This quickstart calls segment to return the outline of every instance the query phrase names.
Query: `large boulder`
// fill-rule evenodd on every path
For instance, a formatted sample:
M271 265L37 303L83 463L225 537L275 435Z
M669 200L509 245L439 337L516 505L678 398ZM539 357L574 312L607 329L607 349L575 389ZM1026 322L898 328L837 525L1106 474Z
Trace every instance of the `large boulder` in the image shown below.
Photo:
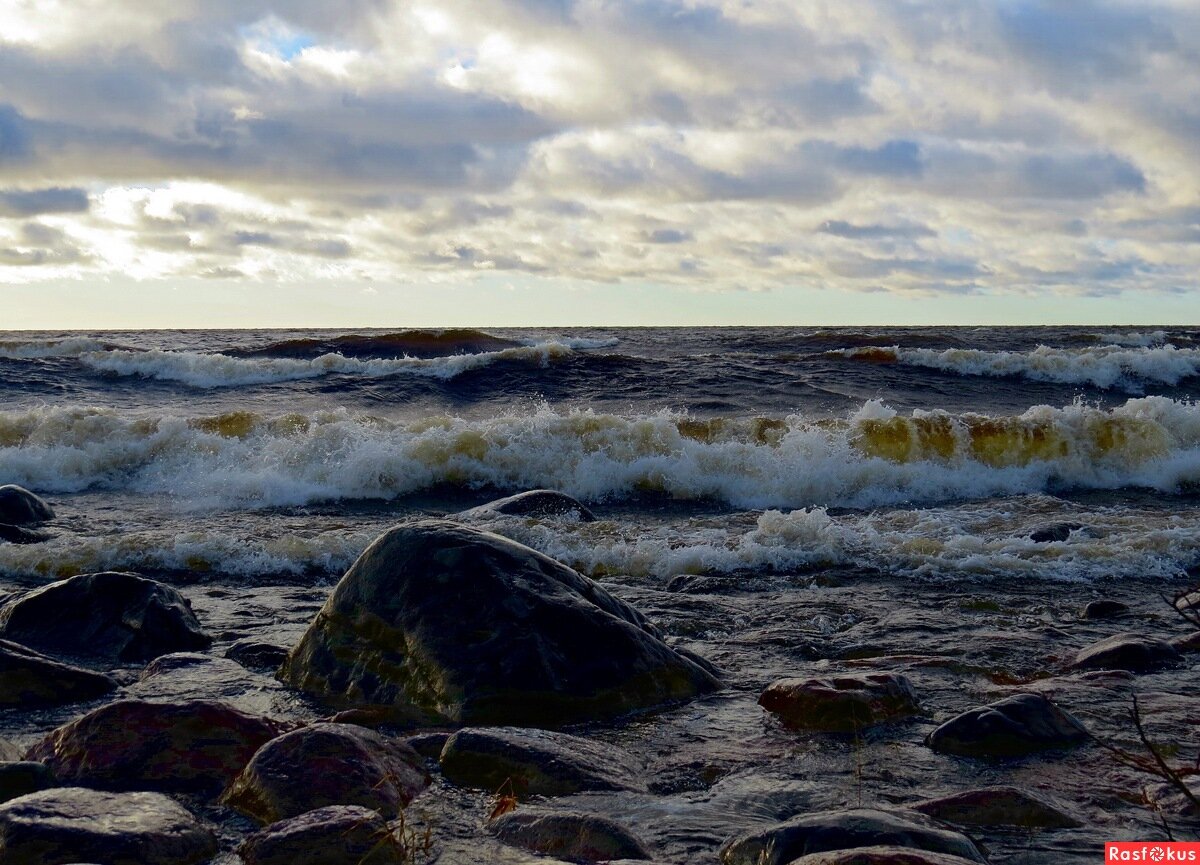
M550 812L522 809L504 815L491 821L488 828L500 841L543 856L551 856L565 861L583 863L608 862L621 859L646 860L650 858L642 843L625 828L606 818L572 812Z
M1073 669L1092 670L1120 670L1137 673L1147 673L1178 663L1182 660L1180 653L1170 643L1129 633L1122 633L1097 642L1079 652L1071 665Z
M828 732L853 733L869 727L919 714L920 710L916 695L908 679L901 675L890 673L832 677L825 679L785 679L774 682L763 692L758 701L763 708L776 715L787 725L794 728Z
M332 805L360 805L393 817L429 784L430 778L422 766L422 758L405 743L368 729L346 724L317 723L280 736L261 747L222 796L223 803L266 824Z
M21 707L62 704L92 699L103 695L115 689L117 684L111 677L59 662L16 643L0 639L0 707Z
M106 865L192 865L210 860L219 848L212 831L176 802L158 793L114 793L78 788L56 788L23 796L0 805L0 858L15 865L51 865L89 861Z
M167 653L207 648L212 639L203 632L187 601L171 586L130 573L105 572L77 576L45 585L7 601L0 609L0 636L45 652L116 662L143 662Z
M1036 694L1019 694L985 706L971 709L944 723L929 734L925 742L933 751L961 756L990 758L1021 757L1045 751L1071 748L1089 741L1091 736L1079 721L1043 696Z
M581 522L593 522L596 518L592 511L580 502L567 494L547 489L537 489L502 498L463 512L459 516L465 519L484 519L501 515L543 518L548 517L572 517Z
M993 826L1038 829L1076 828L1082 825L1080 821L1049 800L1031 792L1008 786L996 786L961 792L938 798L926 800L910 807L914 810L951 824L963 826Z
M97 709L49 733L29 750L27 759L42 761L51 767L63 782L113 790L162 790L215 795L230 783L262 745L279 735L287 727L271 719L250 715L222 703L198 701L179 703L157 703L138 700L122 700Z
M39 496L22 487L12 484L0 486L0 523L16 526L21 526L39 523L54 519L55 514L51 506Z
M281 679L336 706L386 706L401 720L424 725L506 725L550 727L607 719L716 690L720 683L704 666L667 646L636 611L587 578L530 548L499 536L446 521L421 521L391 529L375 541L350 568L280 671Z
M508 728L462 729L449 737L440 755L441 772L451 782L463 786L506 792L519 797L531 795L555 796L587 791L646 790L641 776L644 770L629 754L614 746L555 731Z
M799 815L783 823L731 839L721 849L720 858L723 865L787 865L802 856L857 847L890 846L947 854L975 862L986 861L973 842L965 836L921 814L902 810L860 808L844 811L830 811Z
M329 806L269 825L246 839L237 850L245 865L404 865L412 860L406 857L402 842L392 834L386 821L377 811L360 806Z

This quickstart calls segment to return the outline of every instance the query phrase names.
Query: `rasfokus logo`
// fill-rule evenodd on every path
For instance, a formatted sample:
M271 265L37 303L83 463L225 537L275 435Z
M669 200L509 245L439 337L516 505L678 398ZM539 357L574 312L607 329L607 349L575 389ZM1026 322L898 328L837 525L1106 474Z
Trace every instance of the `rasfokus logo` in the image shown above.
M1148 863L1200 863L1200 842L1134 842L1106 842L1105 862Z

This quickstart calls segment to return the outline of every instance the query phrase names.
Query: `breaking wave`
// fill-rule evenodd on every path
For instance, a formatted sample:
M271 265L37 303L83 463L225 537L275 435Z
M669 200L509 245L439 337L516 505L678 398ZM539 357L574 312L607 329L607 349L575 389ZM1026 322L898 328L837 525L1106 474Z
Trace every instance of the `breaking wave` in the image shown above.
M958 348L941 350L895 346L869 346L834 350L831 355L869 363L891 363L939 370L968 376L1019 377L1034 381L1088 385L1103 389L1119 389L1139 394L1148 383L1175 385L1185 379L1200 375L1200 349L1180 348L1169 345L1133 348L1111 345L1074 349L1055 348L1042 345L1031 351L992 351Z
M549 407L480 421L438 415L417 421L395 421L338 410L277 416L241 411L208 417L131 417L111 409L46 406L0 412L0 477L43 491L121 490L168 495L194 506L248 508L344 499L388 499L444 485L508 490L553 487L590 501L660 494L684 500L716 500L744 508L866 507L907 503L927 503L1074 488L1105 489L1144 487L1171 493L1200 490L1200 404L1146 396L1107 411L1080 403L1058 408L1037 406L1016 417L917 411L903 416L872 400L847 418L696 418L670 411L624 416L588 410L556 411Z
M348 357L340 353L327 353L311 359L248 357L197 352L152 350L142 351L118 350L87 352L79 354L81 362L95 371L122 376L136 376L180 383L199 388L220 388L296 381L336 374L375 378L406 374L442 379L451 379L465 372L505 361L527 362L547 366L554 360L570 356L574 350L562 343L548 342L471 354L457 354L428 358L411 357L364 359Z

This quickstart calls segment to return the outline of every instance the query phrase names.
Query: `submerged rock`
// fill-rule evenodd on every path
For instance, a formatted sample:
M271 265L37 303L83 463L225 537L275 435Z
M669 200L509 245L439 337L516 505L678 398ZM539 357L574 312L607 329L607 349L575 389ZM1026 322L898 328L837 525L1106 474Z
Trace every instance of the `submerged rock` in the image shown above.
M987 861L971 840L922 814L901 810L861 808L843 811L831 811L800 815L780 824L731 839L721 849L720 858L723 865L788 865L803 856L853 848L879 846L898 847L952 855L973 862Z
M367 729L345 724L319 723L282 735L261 747L222 796L223 803L266 824L330 805L361 805L393 817L429 784L430 778L422 767L422 758L404 743Z
M162 654L206 648L212 639L204 634L187 601L173 587L130 573L106 572L76 576L43 586L9 600L0 609L0 636L45 652L121 662L148 661Z
M449 737L440 756L440 765L444 776L455 784L493 791L504 791L520 797L531 795L556 796L585 791L646 790L645 783L639 778L643 768L630 755L614 746L555 731L508 728L463 729Z
M1085 669L1122 670L1138 673L1152 672L1179 662L1181 658L1180 654L1171 644L1164 641L1142 637L1131 633L1122 633L1102 640L1080 651L1071 665L1073 669Z
M582 522L594 522L596 518L592 511L576 499L564 493L547 489L537 489L502 498L463 512L458 517L465 519L479 519L497 515L536 517L557 517L564 516L573 517Z
M1090 740L1090 735L1079 721L1043 696L1036 694L1019 694L981 707L973 708L946 722L929 734L925 743L936 752L971 757L1015 757L1078 746Z
M27 545L41 543L51 540L53 536L46 532L34 530L23 527L0 523L0 541L21 545Z
M259 747L282 732L285 726L271 719L249 715L227 705L213 702L155 703L139 700L124 700L101 707L53 731L30 749L26 757L47 763L64 782L116 790L157 790L216 794L239 773Z
M610 595L595 582L529 548L499 536L446 521L423 521L391 529L375 541L351 567L279 672L282 680L333 704L390 706L398 719L424 725L492 724L549 727L606 719L716 690L720 684L706 668L666 646L636 610Z
M972 860L948 854L894 846L872 846L810 854L795 860L788 865L968 865Z
M1072 532L1086 528L1081 524L1070 522L1043 525L1029 534L1029 538L1037 543L1063 542L1067 540Z
M0 847L4 861L22 865L57 865L92 862L108 865L194 865L208 860L218 852L218 843L211 830L180 805L158 793L114 793L78 788L56 788L26 795L0 805Z
M232 660L246 668L254 671L277 670L287 657L288 651L285 647L251 639L243 639L237 641L226 650L225 657Z
M1118 601L1106 599L1089 602L1080 613L1081 618L1091 620L1098 620L1118 617L1126 615L1130 612L1130 607L1126 604Z
M642 843L625 828L606 818L574 812L551 812L523 809L502 816L490 822L488 829L501 841L537 854L579 863L608 862L621 859L646 860L650 858Z
M963 826L1005 826L1033 829L1076 828L1083 824L1056 804L1036 794L1009 786L996 786L962 792L921 802L910 807L914 810L945 822Z
M22 487L12 484L0 486L0 523L15 526L22 526L44 522L54 519L55 515L53 508L42 498Z
M0 762L0 803L28 794L56 786L57 779L52 769L44 764L36 761L18 761L16 762Z
M398 841L392 838L388 824L378 812L361 806L331 806L311 811L292 818L274 823L247 838L237 849L245 865L403 865L407 860Z
M56 705L92 699L110 692L118 685L112 678L92 671L65 664L40 654L22 645L5 640L0 640L0 707Z
M872 726L918 714L920 710L914 690L906 676L890 673L839 676L823 679L784 679L771 684L759 698L758 703L790 727L827 732L852 733Z

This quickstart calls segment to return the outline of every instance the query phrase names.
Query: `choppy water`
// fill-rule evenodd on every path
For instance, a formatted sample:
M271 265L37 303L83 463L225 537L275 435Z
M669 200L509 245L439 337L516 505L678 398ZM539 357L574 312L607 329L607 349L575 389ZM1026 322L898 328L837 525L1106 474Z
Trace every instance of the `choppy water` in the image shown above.
M507 492L537 487L560 488L594 505L602 520L592 524L506 519L492 526L595 575L628 574L658 582L680 573L787 570L833 563L947 579L1037 576L1070 579L1178 574L1200 558L1200 329L989 328L859 329L734 328L390 331L170 331L0 334L0 483L20 483L48 496L61 514L48 544L0 547L0 573L19 578L113 568L182 574L227 573L265 581L284 575L336 576L381 529L409 512L453 512ZM1063 519L1086 526L1062 543L1034 544L1030 529Z

